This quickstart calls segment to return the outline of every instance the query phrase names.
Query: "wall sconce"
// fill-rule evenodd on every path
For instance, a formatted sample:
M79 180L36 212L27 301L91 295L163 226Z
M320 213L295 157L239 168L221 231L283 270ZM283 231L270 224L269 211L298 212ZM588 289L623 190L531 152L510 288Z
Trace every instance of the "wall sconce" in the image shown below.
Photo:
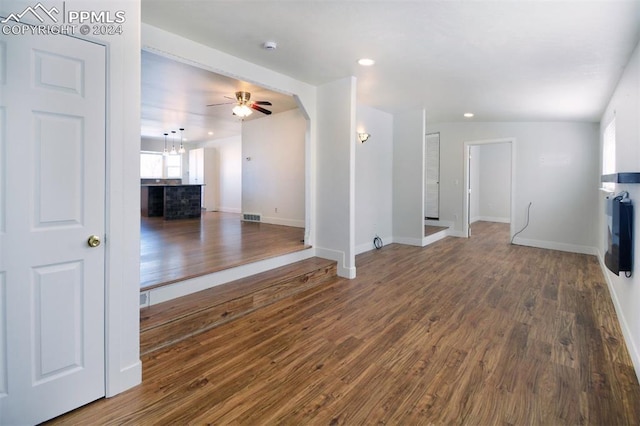
M363 143L365 142L369 139L370 135L371 134L365 133L358 133L358 138L362 144Z

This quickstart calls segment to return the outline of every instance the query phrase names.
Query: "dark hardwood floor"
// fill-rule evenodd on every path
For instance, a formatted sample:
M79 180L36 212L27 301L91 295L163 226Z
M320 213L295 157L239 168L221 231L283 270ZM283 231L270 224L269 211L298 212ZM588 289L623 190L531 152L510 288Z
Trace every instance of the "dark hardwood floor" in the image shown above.
M446 238L424 248L394 244L357 256L357 279L337 278L176 344L143 357L143 384L113 398L101 400L55 420L53 424L340 424L597 425L628 425L640 423L640 389L598 261L592 256L508 245L508 224L475 223L472 239Z
M204 212L201 218L165 221L162 217L141 217L141 288L151 288L270 258L304 249L304 228L299 228L261 223L241 222L239 214L216 212Z

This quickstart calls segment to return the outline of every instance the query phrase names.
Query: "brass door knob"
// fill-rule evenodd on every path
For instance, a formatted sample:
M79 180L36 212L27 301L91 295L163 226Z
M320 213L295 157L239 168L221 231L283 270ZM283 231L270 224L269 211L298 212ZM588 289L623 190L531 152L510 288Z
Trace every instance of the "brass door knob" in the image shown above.
M87 243L88 243L89 246L93 248L98 247L101 243L100 237L96 235L91 235L88 239Z

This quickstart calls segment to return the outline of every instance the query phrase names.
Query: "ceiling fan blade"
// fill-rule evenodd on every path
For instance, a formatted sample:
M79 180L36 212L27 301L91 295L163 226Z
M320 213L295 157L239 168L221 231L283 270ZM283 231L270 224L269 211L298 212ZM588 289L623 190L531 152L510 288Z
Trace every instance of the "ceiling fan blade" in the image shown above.
M250 107L255 110L263 113L267 115L273 114L272 113L272 112L266 109L256 105L255 104L251 104Z
M219 103L205 105L208 107L213 106L227 105L237 103L235 102L223 102L225 103Z
M259 105L264 105L271 106L272 104L271 102L267 101L256 101L252 103Z

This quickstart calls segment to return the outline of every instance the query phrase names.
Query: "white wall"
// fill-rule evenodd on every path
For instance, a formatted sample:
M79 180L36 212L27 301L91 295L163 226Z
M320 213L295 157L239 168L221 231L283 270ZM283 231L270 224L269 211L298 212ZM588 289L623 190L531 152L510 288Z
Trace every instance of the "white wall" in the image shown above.
M424 236L424 156L426 128L426 118L424 110L413 110L394 115L393 122L393 234L395 242L419 246L423 245L422 241ZM443 169L441 163L441 174Z
M594 208L598 197L598 179L594 172L598 167L598 125L594 123L575 123L569 122L521 123L457 122L453 123L437 123L428 125L428 133L441 132L441 220L454 221L454 233L462 234L464 192L463 169L464 142L515 138L515 174L513 184L515 188L515 211L511 213L517 230L525 225L527 205L532 201L530 224L515 240L519 244L594 254L597 237L593 226L597 219L597 213Z
M511 143L498 143L496 144L485 144L477 146L479 158L478 171L478 207L476 220L510 223L511 185Z
M638 45L603 115L600 130L604 133L604 128L614 113L616 117L616 172L640 172L640 45ZM617 276L603 266L604 271L628 348L632 358L637 376L640 377L640 305L640 275L638 271L640 267L639 229L640 219L640 184L616 184L615 192L628 191L634 204L634 256L633 263L635 267L632 277ZM607 224L604 212L604 192L599 197L597 225L595 231L598 236L598 254L602 264L607 244L606 234ZM601 162L596 170L602 171Z
M147 138L141 138L140 148L142 151L157 152L163 152L164 148L164 140L153 139Z
M298 109L292 110L254 120L242 122L242 205L243 213L257 213L262 215L261 222L305 228L305 135L307 123Z
M356 81L354 77L349 77L318 87L318 141L316 155L316 166L318 171L317 192L317 224L316 233L317 242L316 251L320 256L338 261L338 275L354 279L356 275L355 258L355 232L354 228L355 212L355 170L356 116Z
M357 105L357 132L365 132L371 135L368 141L364 143L356 142L355 159L355 236L356 254L373 249L373 239L377 234L385 244L392 242L392 235L393 153L393 116L389 114L364 105Z
M201 146L217 150L216 163L214 168L218 175L218 193L217 210L222 212L241 213L242 199L242 150L241 135L232 137L219 139L202 144Z

